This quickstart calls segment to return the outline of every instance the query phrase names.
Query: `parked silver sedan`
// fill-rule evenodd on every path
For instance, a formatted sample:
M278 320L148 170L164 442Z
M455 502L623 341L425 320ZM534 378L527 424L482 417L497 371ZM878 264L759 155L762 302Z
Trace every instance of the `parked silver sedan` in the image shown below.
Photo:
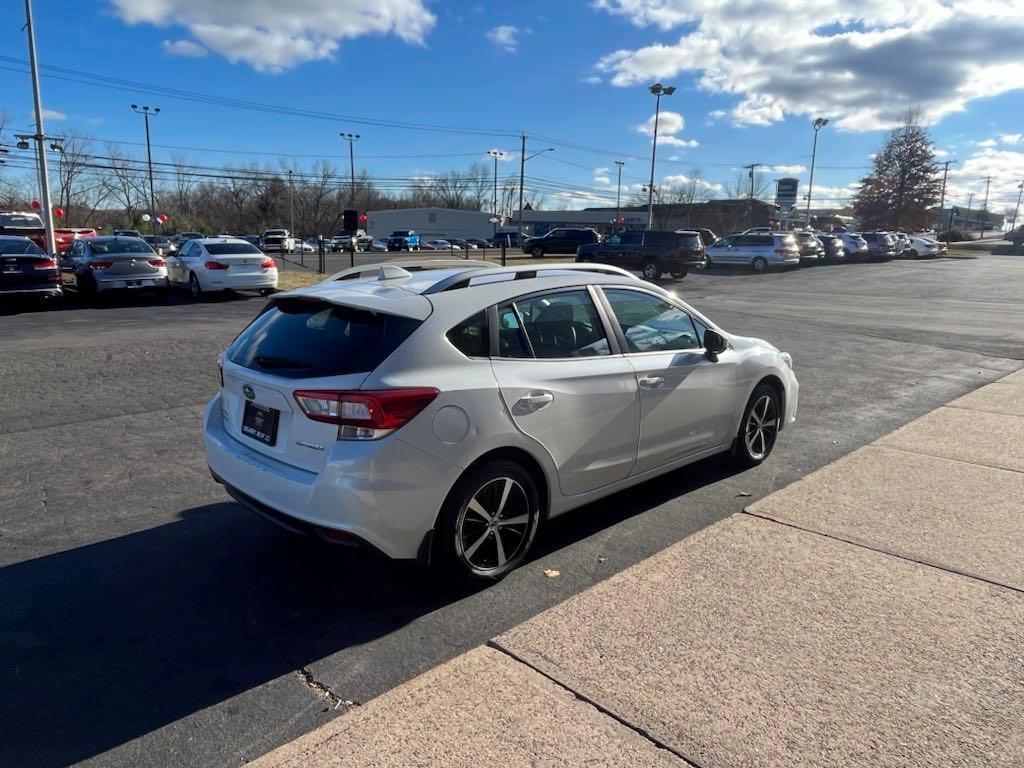
M114 290L152 290L163 296L168 288L168 274L165 260L146 241L136 237L101 236L77 239L63 256L61 262L62 272L72 272L75 286L80 296L87 298L98 293Z

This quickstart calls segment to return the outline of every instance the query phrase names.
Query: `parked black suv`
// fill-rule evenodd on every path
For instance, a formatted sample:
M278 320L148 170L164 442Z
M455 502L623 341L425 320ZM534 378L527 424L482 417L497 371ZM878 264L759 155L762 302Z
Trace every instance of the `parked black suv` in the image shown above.
M597 262L609 264L641 272L645 279L655 281L666 271L678 279L685 276L690 268L703 268L706 263L706 254L701 235L695 231L628 231L607 237L603 242L585 245L578 249L576 262Z
M576 254L578 247L599 242L600 238L596 230L585 228L558 228L550 231L542 237L531 237L523 239L522 252L530 254L536 258L542 257L548 254Z
M896 240L890 233L884 232L863 232L862 236L868 246L868 258L873 259L888 259L897 257Z

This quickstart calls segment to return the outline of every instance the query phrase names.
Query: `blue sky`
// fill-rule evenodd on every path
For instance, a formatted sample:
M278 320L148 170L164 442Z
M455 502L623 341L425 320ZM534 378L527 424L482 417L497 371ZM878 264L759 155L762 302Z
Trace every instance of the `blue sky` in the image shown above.
M832 119L820 136L814 199L822 204L846 198L884 140L884 128L913 105L920 108L942 153L959 161L951 170L950 196L963 204L969 191L984 194L984 176L993 175L991 209L1014 202L1024 163L1024 25L1012 2L909 0L903 3L806 0L751 5L745 0L569 0L509 3L412 0L377 0L369 10L364 0L82 0L34 0L37 41L41 64L230 98L376 120L486 129L484 133L413 130L201 104L125 86L99 87L45 75L42 82L51 135L75 128L141 155L142 123L129 109L130 102L157 104L163 112L153 124L154 160L169 160L173 151L203 165L270 163L285 155L308 155L348 163L338 131L361 133L356 164L374 176L413 176L466 167L494 147L513 153L498 173L518 173L518 138L489 132L528 133L530 152L553 145L557 150L530 161L527 175L561 184L545 201L559 207L600 203L615 193L614 159L625 160L624 186L640 185L649 173L650 137L641 130L653 115L654 100L645 87L658 79L679 89L663 102L665 143L659 142L658 184L677 183L697 169L715 195L748 163L764 163L766 180L792 174L806 181L814 115ZM0 59L0 110L7 114L7 131L31 129L31 92L22 65ZM7 57L28 58L19 12L0 27L0 48Z

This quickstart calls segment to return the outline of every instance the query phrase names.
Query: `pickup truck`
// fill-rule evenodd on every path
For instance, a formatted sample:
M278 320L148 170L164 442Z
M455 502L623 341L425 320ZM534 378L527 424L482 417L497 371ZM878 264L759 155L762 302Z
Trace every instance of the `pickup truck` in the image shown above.
M45 228L39 215L33 212L0 212L0 235L5 235L27 237L46 253L48 253L46 234Z
M261 237L262 249L264 253L292 253L296 248L296 241L287 229L269 229L264 231Z
M329 242L331 252L337 252L348 251L352 249L353 232L345 230L338 230L332 237ZM364 230L358 229L354 233L357 251L368 250L373 242L373 238L368 236Z
M387 240L387 251L412 251L420 249L420 235L413 230L406 229L394 230L391 235Z

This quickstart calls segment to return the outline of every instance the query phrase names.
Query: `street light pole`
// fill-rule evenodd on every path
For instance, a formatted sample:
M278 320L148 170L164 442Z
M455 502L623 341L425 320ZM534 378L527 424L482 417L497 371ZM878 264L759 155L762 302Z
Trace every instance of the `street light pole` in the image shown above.
M660 114L660 99L662 95L671 96L677 89L673 86L664 86L660 83L656 83L649 87L649 91L656 96L656 110L653 131L653 137L650 181L648 189L649 200L648 201L648 229L653 229L653 202L658 126Z
M981 236L982 240L984 238L985 230L985 225L988 221L988 205L990 184L993 178L992 176L987 176L986 181L985 202L984 200L983 210L985 214L984 221L982 225Z
M806 209L806 226L810 228L810 214L816 156L816 149L818 134L821 128L828 124L829 119L819 117L813 121L812 126L814 130L814 134L812 150L812 159L810 169Z
M42 217L46 232L48 253L55 253L56 249L46 154L42 104L36 50L31 0L25 0L26 28L28 40L36 126L35 135L43 213Z
M499 159L505 157L506 153L500 150L492 149L486 153L493 158L494 169L493 174L492 217L496 220L492 222L493 224L493 231L496 235L497 221L500 217L497 210L497 191L498 163Z
M525 170L525 163L535 157L546 152L555 151L553 147L542 150L526 157L526 136L522 133L521 156L520 179L518 214L518 232L519 242L522 243L522 233L523 225L522 221L523 211L524 186Z
M624 161L614 161L617 168L617 183L616 206L616 210L615 223L613 227L613 233L617 231L620 223L621 213L621 187L622 169L624 165Z
M1024 180L1018 186L1019 193L1011 226L1011 231L1016 228L1016 223L1020 208L1021 203L1022 195L1024 195Z
M288 169L289 184L290 220L290 225L289 232L294 237L295 230L294 225L294 194L293 169Z
M353 208L355 204L355 196L356 192L354 164L354 143L360 139L360 134L342 133L338 134L345 140L349 142L350 158L351 187L350 196L349 207Z
M160 112L160 107L154 107L151 113L149 105L144 105L140 108L136 103L131 105L132 110L138 114L142 114L144 118L147 152L148 174L150 193L150 213L152 229L155 235L157 228L157 215L155 203L155 195L150 135L149 120L150 115L157 116Z

